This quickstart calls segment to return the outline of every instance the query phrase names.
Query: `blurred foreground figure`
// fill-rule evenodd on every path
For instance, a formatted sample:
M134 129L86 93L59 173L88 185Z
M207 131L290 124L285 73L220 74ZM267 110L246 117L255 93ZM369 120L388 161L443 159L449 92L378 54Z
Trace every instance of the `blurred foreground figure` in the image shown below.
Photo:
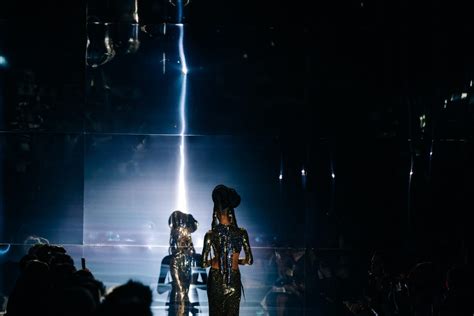
M105 299L99 307L97 315L104 316L123 316L127 315L142 316L152 316L151 308L152 300L152 293L149 287L139 282L130 280L128 282L113 289L113 291L107 295Z

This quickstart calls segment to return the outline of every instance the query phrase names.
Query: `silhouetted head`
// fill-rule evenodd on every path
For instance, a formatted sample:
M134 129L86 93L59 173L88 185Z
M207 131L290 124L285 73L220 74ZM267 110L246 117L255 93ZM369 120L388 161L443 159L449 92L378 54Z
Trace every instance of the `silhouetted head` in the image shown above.
M48 264L38 260L30 260L26 265L24 270L23 273L26 278L26 279L34 281L46 281L49 279L49 275L50 271Z
M77 286L88 290L91 294L95 304L97 306L100 304L101 298L105 295L106 291L105 285L100 281L95 279L93 275L90 271L86 269L87 270L79 270L73 273L72 280L71 278L71 283L73 286Z
M126 284L116 287L111 293L107 295L100 307L99 314L107 316L120 316L124 315L145 316L151 316L152 293L150 288L142 284L142 283L130 280Z
M176 210L170 215L168 223L170 228L172 229L176 229L180 227L188 229L189 233L192 233L196 231L198 227L198 221L194 219L194 218L191 214L187 214L182 212L178 210Z
M214 203L214 208L218 211L223 211L230 208L236 208L240 203L241 199L239 195L235 189L226 186L221 184L215 187L212 193L212 199Z
M92 293L86 288L79 286L75 286L73 287L67 287L60 291L58 295L57 300L53 306L58 310L56 315L67 316L88 316L93 315L96 309L98 302L94 298Z
M238 207L241 201L240 195L236 191L235 189L226 186L222 184L215 187L212 193L212 199L214 203L213 212L213 219L212 224L213 228L218 222L218 218L222 216L228 216L231 224L237 226L237 222L235 217L234 208Z

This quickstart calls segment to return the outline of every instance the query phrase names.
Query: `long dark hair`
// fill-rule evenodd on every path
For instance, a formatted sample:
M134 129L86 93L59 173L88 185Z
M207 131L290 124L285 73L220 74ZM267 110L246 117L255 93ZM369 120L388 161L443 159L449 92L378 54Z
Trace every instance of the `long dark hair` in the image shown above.
M222 212L227 209L226 213L230 220L232 226L238 228L238 226L234 208L236 208L240 203L241 199L239 195L235 189L226 186L221 184L215 187L212 193L212 199L214 203L212 220L211 224L212 230L219 223L218 216Z

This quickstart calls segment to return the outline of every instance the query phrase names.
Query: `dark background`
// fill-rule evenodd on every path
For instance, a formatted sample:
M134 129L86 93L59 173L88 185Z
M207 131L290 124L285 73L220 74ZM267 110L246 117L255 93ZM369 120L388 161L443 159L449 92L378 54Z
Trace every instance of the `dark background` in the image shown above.
M472 206L474 96L470 81L474 80L472 51L473 21L466 6L450 1L213 1L192 1L185 11L187 60L190 68L188 95L188 133L202 138L211 150L219 152L221 143L215 139L225 135L233 156L252 155L258 147L262 150L258 163L266 168L262 173L237 163L229 163L234 175L245 169L235 183L255 201L274 199L277 191L281 200L269 209L257 209L258 215L244 213L253 230L283 244L322 248L349 248L364 253L382 249L415 260L437 260L447 265L457 262L471 262L470 214ZM173 37L140 33L141 47L133 56L117 56L97 71L85 66L88 6L84 1L38 1L21 0L0 3L0 53L9 63L0 68L0 113L2 174L0 221L0 243L22 243L30 235L46 236L52 243L83 244L84 238L84 194L89 172L120 152L119 148L132 148L148 135L176 135L176 116L173 110L173 67L164 76L151 71ZM156 25L173 18L163 14L165 3L148 0L139 3L140 25ZM104 22L118 22L122 18L112 2L89 2L89 10ZM111 136L120 143L116 152L105 144L102 150L90 147L91 139ZM107 82L100 88L91 88L91 80ZM136 140L120 140L121 135L138 135ZM285 172L283 182L277 181L280 168ZM301 176L302 167L309 173L303 181ZM270 240L261 247L273 246Z

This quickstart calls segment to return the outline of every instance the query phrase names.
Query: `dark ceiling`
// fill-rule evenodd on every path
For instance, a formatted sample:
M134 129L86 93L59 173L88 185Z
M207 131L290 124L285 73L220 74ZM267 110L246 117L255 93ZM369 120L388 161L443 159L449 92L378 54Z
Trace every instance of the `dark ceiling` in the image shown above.
M202 67L196 75L190 118L195 134L309 134L324 138L358 136L380 138L409 138L419 132L417 118L425 113L427 124L426 130L440 137L467 137L471 134L466 119L473 108L467 101L450 112L443 109L444 100L450 98L452 94L464 92L473 76L472 48L468 41L473 35L473 23L466 8L453 2L429 1L269 1L214 1L192 1L186 8L187 39L189 64ZM80 130L84 125L77 119L83 113L85 76L86 12L97 14L104 21L120 20L116 1L90 1L88 10L85 1L66 2L57 0L41 1L20 0L1 4L3 42L0 48L12 63L10 75L18 82L26 81L24 70L32 70L35 79L47 89L59 89L54 95L48 117L42 128L46 130ZM162 11L167 1L138 1L141 24L163 23ZM7 110L4 129L19 129L18 125L12 125L14 113ZM13 102L18 96L18 89L11 87L7 94Z

